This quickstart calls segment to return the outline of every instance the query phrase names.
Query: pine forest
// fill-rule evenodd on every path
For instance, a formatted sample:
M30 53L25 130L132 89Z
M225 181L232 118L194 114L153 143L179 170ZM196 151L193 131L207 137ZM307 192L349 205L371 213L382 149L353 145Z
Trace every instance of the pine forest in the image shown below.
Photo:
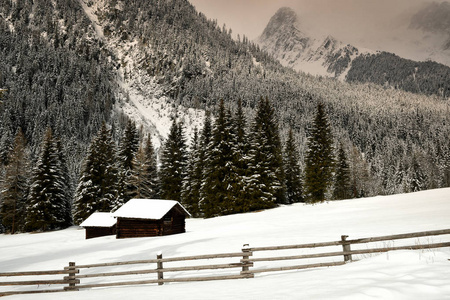
M205 218L260 210L300 202L307 203L411 192L450 186L450 104L446 87L438 86L447 71L438 68L443 75L436 79L432 62L420 75L426 87L412 85L410 73L386 87L382 79L359 67L349 82L309 75L284 67L245 36L233 38L231 30L200 13L186 0L93 0L89 1L55 0L0 0L0 231L9 233L56 230L80 223L95 211L114 211L131 198L154 198L180 201L193 216ZM154 116L144 115L142 110L153 108ZM391 55L383 54L383 63L390 64ZM429 92L430 87L442 88L442 93Z

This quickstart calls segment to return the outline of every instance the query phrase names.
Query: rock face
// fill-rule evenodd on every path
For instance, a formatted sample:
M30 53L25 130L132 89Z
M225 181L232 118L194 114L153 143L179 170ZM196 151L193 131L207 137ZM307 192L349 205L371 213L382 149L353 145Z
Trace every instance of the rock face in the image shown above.
M257 41L262 49L268 52L286 66L310 74L337 78L344 81L357 82L369 82L397 89L402 89L409 92L440 96L446 99L450 94L450 70L449 66L429 60L422 62L405 58L395 54L397 52L373 51L359 48L342 42L329 35L325 37L319 37L309 33L305 29L296 13L291 8L281 8L271 19L264 31ZM416 39L420 39L423 35L439 37L433 40L440 41L440 45L436 46L427 38L423 38L417 45L427 44L435 50L435 56L441 52L445 54L445 48L450 49L450 3L435 4L427 6L412 17L409 29Z
M331 36L327 36L322 38L315 38L308 34L302 27L301 22L295 12L289 8L281 8L277 12L271 19L264 31L257 41L261 48L269 52L283 64L299 71L303 71L315 75L320 75L345 78L345 75L350 67L353 59L362 54L357 48L351 45L342 43Z

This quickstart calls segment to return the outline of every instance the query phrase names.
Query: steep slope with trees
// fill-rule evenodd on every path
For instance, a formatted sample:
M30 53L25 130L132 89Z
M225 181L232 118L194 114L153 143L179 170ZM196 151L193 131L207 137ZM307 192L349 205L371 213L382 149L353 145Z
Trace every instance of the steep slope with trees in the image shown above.
M278 166L283 165L279 153L291 127L298 154L300 171L304 173L307 148L307 129L313 121L318 101L326 106L331 128L336 141L342 142L348 158L353 195L357 197L450 186L450 134L448 102L440 97L429 97L385 88L371 84L343 83L335 80L305 75L284 67L244 37L233 41L230 30L198 13L187 0L157 1L132 1L100 0L85 2L55 0L50 3L40 0L34 2L1 0L0 33L0 87L5 88L0 106L0 154L2 181L5 182L9 154L19 127L23 129L32 166L36 165L45 131L48 126L59 137L69 171L70 190L75 191L75 223L96 210L108 210L120 204L119 195L124 195L126 181L111 159L115 157L129 117L142 125L144 135L149 133L157 154L167 137L170 117L178 113L178 121L185 125L186 143L191 142L195 126L200 131L198 153L191 161L202 161L196 171L197 185L208 160L206 150L213 137L212 128L198 126L204 121L190 118L192 112L209 109L215 116L211 122L215 125L220 99L224 101L226 119L240 119L240 123L252 125L225 126L238 143L231 146L241 152L231 159L244 185L253 179L240 162L249 159L256 163L257 154L277 157L277 166L268 165L278 183L270 182L275 189L268 192L285 190L284 176ZM252 124L259 108L259 99L270 99L273 111L262 119L276 119L279 137L273 136L276 145L266 145L271 152L252 153L241 140L248 135L255 139L274 132L271 128ZM104 187L103 180L123 182L114 190L97 190L98 186ZM183 184L179 180L177 195L164 195L171 198L183 196ZM101 199L103 203L98 207L91 204L91 198ZM241 202L239 212L248 211L248 203ZM127 182L133 182L139 174L131 172ZM288 202L277 194L275 203ZM130 168L139 164L135 156ZM103 130L102 138L92 136ZM201 210L193 203L193 210Z

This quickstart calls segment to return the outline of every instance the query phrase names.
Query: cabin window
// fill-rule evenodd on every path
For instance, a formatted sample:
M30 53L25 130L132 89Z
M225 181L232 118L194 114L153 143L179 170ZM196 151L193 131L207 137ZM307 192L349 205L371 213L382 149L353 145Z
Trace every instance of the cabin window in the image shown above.
M165 217L164 218L164 224L171 224L172 222L172 217L171 216L167 216Z

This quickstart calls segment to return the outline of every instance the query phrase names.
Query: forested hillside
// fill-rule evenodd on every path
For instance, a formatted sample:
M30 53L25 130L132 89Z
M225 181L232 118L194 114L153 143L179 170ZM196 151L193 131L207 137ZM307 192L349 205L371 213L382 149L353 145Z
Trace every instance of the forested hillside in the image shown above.
M353 60L352 65L345 79L350 82L370 82L390 88L401 89L409 92L430 95L437 95L445 99L450 99L450 67L432 61L422 62L418 62L401 58L391 53L383 52L378 54L366 55L362 55Z
M176 115L181 124L190 109L209 110L217 118L221 98L230 114L237 114L241 99L242 113L246 120L245 133L251 135L259 101L267 98L274 110L281 145L285 144L290 130L299 153L298 160L302 176L307 152L307 141L318 103L322 102L331 125L335 149L340 143L347 156L356 197L404 192L450 186L450 121L448 101L440 97L430 97L394 90L371 84L352 84L301 74L284 67L244 37L232 40L231 30L208 19L185 0L140 0L132 1L100 0L83 2L59 0L14 1L1 0L0 33L0 88L5 88L0 106L0 145L3 188L10 183L7 175L13 162L13 149L22 144L32 166L36 166L45 153L41 151L47 127L52 129L56 144L63 145L52 153L60 158L54 161L59 166L67 164L69 186L72 194L82 185L80 170L85 170L101 131L113 141L102 141L118 148L126 139L123 134L129 117L134 118L137 124L147 124L138 135L141 140L158 139L164 141L169 135L168 127L162 130L163 119ZM118 153L115 177L124 181L123 155ZM18 184L24 188L22 198L29 202L33 196L26 187L32 186L32 176L28 176L28 182ZM183 122L187 132L194 132L193 127L203 123L199 122ZM118 200L126 191L115 190L109 197ZM155 106L155 114L144 114L142 110ZM19 137L20 128L24 135L24 143ZM189 142L193 136L183 136ZM86 151L91 141L92 150Z

